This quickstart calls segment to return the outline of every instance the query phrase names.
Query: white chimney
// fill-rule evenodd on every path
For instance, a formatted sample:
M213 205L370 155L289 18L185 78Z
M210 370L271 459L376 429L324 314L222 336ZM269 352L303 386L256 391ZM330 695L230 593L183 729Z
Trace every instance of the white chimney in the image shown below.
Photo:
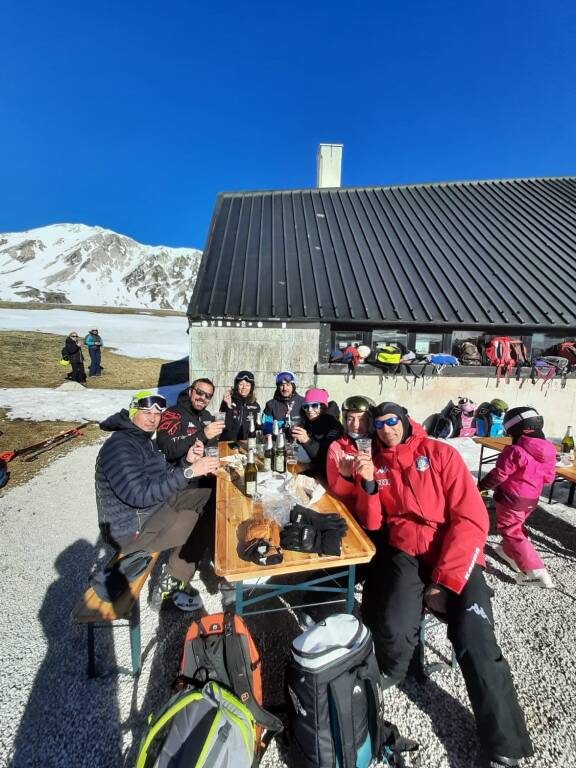
M343 144L320 144L317 157L317 188L340 187L341 183L341 172Z

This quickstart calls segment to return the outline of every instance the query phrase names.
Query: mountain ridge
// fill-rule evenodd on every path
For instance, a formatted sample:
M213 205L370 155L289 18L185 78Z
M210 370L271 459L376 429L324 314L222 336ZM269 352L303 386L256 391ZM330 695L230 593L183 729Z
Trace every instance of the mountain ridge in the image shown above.
M0 233L0 300L100 306L120 306L140 308L185 310L196 279L202 254L199 249L144 245L129 237L99 226L80 224L60 223L18 232Z

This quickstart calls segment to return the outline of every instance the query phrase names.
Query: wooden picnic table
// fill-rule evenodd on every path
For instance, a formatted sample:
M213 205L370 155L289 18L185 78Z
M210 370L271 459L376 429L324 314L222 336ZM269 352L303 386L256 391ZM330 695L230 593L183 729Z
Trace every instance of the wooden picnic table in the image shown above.
M221 467L217 472L216 511L215 572L236 585L236 612L241 616L246 607L291 591L322 592L333 592L345 595L348 611L352 612L354 600L355 565L370 562L375 552L375 547L363 529L342 502L327 492L312 507L315 511L327 513L336 512L346 520L348 529L342 543L341 556L326 556L283 550L283 563L267 566L259 566L241 559L238 554L238 528L255 513L253 500L245 495L243 489L243 473ZM315 577L283 585L275 578L269 583L269 578L305 573ZM220 458L240 452L229 443L220 443ZM304 471L310 465L297 465L292 469L296 474ZM347 588L337 584L336 579L347 576ZM255 590L263 590L265 595L247 596ZM258 580L265 576L268 581L246 584L246 581ZM316 576L314 572L327 571L328 575ZM262 510L257 508L255 514L260 514ZM283 607L268 610L284 610ZM267 611L249 611L254 613Z
M484 449L500 452L507 446L512 443L511 437L478 437L474 438L475 442L481 446L481 450L478 473L478 483L481 479L482 467L487 464L495 462L498 456L491 455L484 458ZM550 488L549 499L548 503L552 503L553 492L556 484L559 480L568 480L571 484L568 497L568 504L573 506L576 487L576 461L574 461L571 466L556 466L556 476ZM562 446L556 445L557 451L560 452Z

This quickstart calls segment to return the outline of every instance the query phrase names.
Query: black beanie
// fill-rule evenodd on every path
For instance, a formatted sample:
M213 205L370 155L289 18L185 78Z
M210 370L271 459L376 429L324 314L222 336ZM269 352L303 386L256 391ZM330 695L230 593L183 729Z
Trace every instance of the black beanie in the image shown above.
M404 443L412 433L412 428L409 421L407 409L397 403L389 402L385 402L377 405L374 412L376 420L386 414L393 414L398 416L402 423L404 431L403 434L402 443Z
M503 424L507 434L512 437L514 445L521 436L545 439L543 431L543 418L533 407L516 407L507 411L504 417Z

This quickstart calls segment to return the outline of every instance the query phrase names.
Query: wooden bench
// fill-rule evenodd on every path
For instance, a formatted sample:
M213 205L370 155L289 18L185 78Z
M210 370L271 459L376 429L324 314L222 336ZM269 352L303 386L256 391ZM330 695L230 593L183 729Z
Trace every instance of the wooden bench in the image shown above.
M147 569L136 579L128 584L125 590L114 603L106 602L100 599L91 586L87 588L83 596L77 603L71 613L71 620L76 623L87 625L88 677L92 678L96 676L94 629L109 627L128 626L130 630L130 637L132 672L134 676L139 675L141 663L140 605L139 601L140 593L155 565L160 553L153 553ZM106 565L110 566L121 559L123 555L115 554ZM127 619L128 623L120 624L114 623L123 619Z

